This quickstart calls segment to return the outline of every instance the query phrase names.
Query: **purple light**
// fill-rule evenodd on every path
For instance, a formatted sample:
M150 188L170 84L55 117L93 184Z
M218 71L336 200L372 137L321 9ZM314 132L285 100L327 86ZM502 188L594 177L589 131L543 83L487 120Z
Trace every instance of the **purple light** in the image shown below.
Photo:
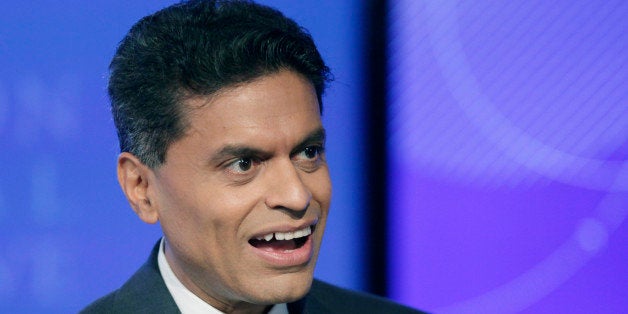
M627 286L613 285L614 281L586 275L596 265L591 260L610 253L627 258L625 228L621 228L628 199L628 168L625 158L614 157L626 144L628 129L628 86L625 21L628 5L619 1L596 4L583 1L566 1L549 3L520 1L510 2L396 1L390 8L389 78L390 242L390 290L394 298L420 308L453 313L532 311L550 312L553 308L585 310L590 305L581 298L590 289L603 289L605 306L613 313L628 306L622 292ZM571 297L551 297L568 290ZM612 265L622 261L608 260Z

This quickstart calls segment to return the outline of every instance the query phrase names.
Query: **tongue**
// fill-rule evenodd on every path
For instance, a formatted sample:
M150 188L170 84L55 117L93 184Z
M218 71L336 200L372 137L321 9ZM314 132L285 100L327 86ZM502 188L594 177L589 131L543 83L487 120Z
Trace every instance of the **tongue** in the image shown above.
M297 248L294 240L272 240L270 241L256 241L252 244L257 248L268 251L282 251L293 250Z

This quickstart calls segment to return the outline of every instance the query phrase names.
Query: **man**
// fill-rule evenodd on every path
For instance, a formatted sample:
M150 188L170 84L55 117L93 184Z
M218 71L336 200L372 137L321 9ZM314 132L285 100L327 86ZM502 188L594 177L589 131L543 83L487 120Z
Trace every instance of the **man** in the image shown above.
M382 299L341 289L312 279L330 204L331 186L325 155L325 132L321 122L322 96L330 74L309 35L294 22L273 9L248 2L193 1L175 5L144 18L134 25L121 43L110 65L109 93L122 152L118 160L119 182L133 210L146 223L160 223L164 236L145 265L119 289L95 302L85 309L85 313L289 313L415 312Z

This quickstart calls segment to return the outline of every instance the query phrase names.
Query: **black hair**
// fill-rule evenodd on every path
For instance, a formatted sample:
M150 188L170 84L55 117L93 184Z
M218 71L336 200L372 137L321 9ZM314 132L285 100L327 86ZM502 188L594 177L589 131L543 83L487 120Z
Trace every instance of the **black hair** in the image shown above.
M283 69L288 69L300 74L313 84L322 113L322 95L331 77L330 73L308 32L298 24L275 9L248 1L185 1L166 8L143 18L134 25L119 45L110 65L110 74L108 90L121 151L132 153L148 166L154 168L164 164L168 147L182 136L186 128L184 100L191 96L210 95L226 87L248 82Z

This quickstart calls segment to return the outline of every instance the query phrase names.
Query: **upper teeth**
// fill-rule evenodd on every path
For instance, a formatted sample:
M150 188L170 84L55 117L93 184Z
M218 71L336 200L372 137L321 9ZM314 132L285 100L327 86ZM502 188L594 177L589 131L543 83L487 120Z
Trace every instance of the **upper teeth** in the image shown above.
M257 236L257 240L262 240L269 241L273 239L273 237L277 240L292 240L292 239L304 237L309 235L312 233L311 228L311 226L308 226L304 228L293 232L280 232L270 233L266 235L258 237Z

